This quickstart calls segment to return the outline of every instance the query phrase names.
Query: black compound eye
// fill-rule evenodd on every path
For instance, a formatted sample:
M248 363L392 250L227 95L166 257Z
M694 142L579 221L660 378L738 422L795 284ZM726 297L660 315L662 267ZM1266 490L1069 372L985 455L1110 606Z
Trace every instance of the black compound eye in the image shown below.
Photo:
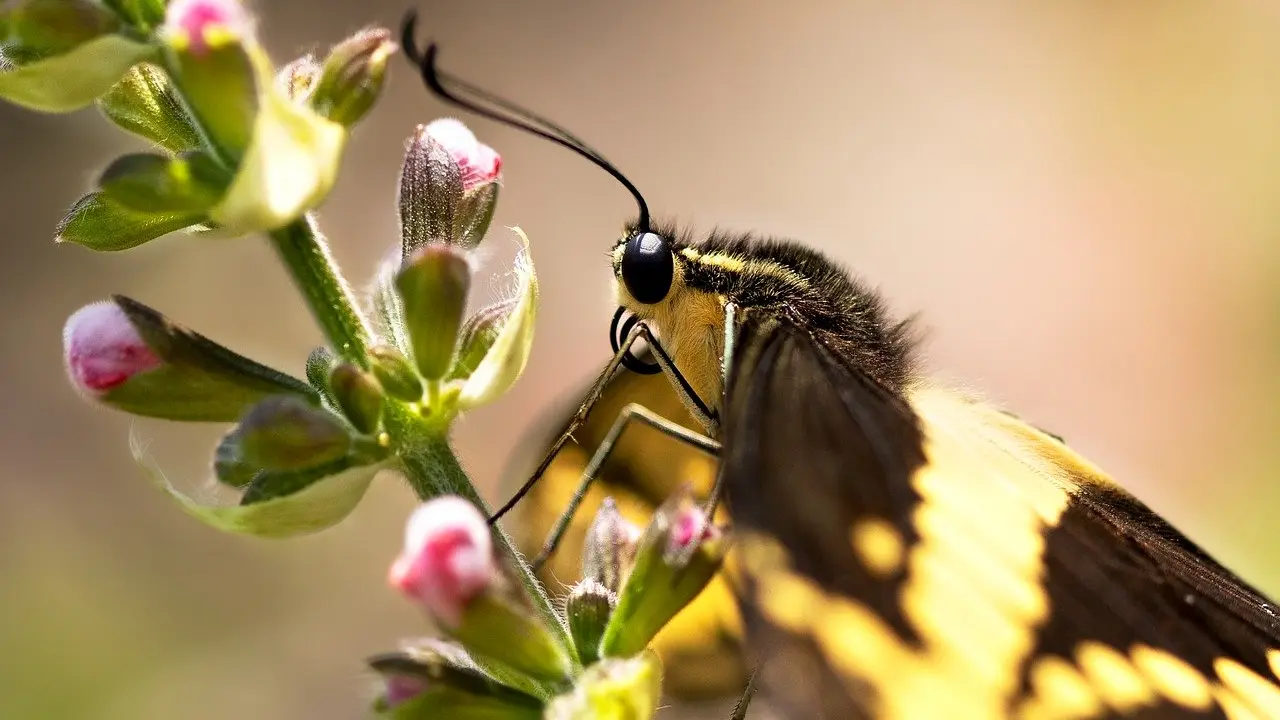
M654 304L663 300L672 286L674 272L674 261L669 242L662 236L651 232L635 233L627 242L621 262L621 275L629 294L638 301L645 304Z

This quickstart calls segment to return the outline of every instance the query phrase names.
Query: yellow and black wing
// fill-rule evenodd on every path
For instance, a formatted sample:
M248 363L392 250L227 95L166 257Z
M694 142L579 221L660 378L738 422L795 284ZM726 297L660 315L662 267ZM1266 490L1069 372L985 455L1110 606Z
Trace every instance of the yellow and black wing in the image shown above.
M1280 624L1270 603L1057 440L992 407L925 384L894 393L876 384L784 317L744 321L725 405L722 466L739 541L731 575L740 599L751 656L762 664L761 685L784 718L801 718L1280 718Z
M554 593L580 578L582 544L585 532L602 498L612 495L626 517L643 528L655 508L681 485L689 483L703 496L710 490L716 471L716 459L662 435L648 426L636 423L622 435L594 488L587 497L559 549L542 569L541 578ZM585 424L559 454L541 481L515 509L507 523L522 551L533 556L573 495L588 461L626 405L635 401L668 419L695 430L698 426L679 400L664 376L620 372L614 376ZM747 678L741 642L741 627L733 595L726 581L718 578L656 638L653 646L664 659L664 687L673 696L690 699L740 694ZM535 424L541 434L528 439L503 480L508 492L522 484L550 445L563 431L585 392L585 388L542 422Z

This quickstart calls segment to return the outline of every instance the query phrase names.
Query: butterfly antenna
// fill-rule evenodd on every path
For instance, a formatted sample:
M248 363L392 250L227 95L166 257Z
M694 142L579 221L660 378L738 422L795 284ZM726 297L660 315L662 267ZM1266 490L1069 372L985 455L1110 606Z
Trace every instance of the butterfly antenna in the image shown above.
M418 69L424 83L432 92L446 102L492 120L530 133L568 149L591 162L608 173L630 192L638 205L639 215L637 231L646 232L650 231L649 210L644 198L632 182L598 152L568 131L547 119L437 68L438 44L430 42L424 51L418 47L416 39L417 12L409 10L402 24L401 45L407 58Z

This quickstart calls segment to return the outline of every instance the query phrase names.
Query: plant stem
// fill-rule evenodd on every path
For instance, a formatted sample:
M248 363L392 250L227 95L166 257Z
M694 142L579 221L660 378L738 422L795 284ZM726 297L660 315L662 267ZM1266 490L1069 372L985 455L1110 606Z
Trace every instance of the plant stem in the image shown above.
M445 494L455 494L474 502L487 516L491 512L460 465L447 439L447 426L432 424L415 413L404 403L390 402L385 412L384 420L394 445L400 449L402 468L418 499L425 501ZM531 567L515 549L509 537L500 525L493 525L494 537L501 553L511 560L509 564L518 575L518 579L535 610L569 657L577 661L577 655L567 628Z
M368 368L367 350L372 341L369 327L359 310L350 288L338 270L325 241L312 216L308 215L270 233L271 239L281 259L291 274L295 284L303 294L309 307L336 354L364 369Z

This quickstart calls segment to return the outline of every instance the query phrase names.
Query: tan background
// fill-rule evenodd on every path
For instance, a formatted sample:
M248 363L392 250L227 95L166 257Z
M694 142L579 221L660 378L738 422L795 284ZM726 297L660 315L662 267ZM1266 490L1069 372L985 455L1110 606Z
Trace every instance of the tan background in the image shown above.
M790 235L824 248L881 286L900 310L925 313L932 365L1065 436L1246 577L1280 593L1275 512L1277 317L1275 241L1280 220L1280 5L1239 0L1210 3L946 2L722 2L473 2L424 6L424 25L443 41L445 67L557 118L596 145L633 177L658 211L707 228L715 224ZM59 333L68 313L111 292L125 292L246 353L295 372L319 336L260 238L226 242L171 238L123 255L98 255L49 241L56 220L114 153L139 146L92 113L46 118L0 105L0 302L5 352L0 352L0 716L8 718L358 718L371 689L359 660L422 628L417 615L383 586L411 495L384 482L348 522L317 537L281 544L218 535L184 516L140 478L125 447L132 419L83 404L63 380ZM531 236L544 293L534 357L518 388L497 405L474 412L456 430L460 451L476 478L491 488L524 428L605 359L610 284L604 252L632 205L605 175L555 147L478 120L472 126L505 156L507 182L497 222L522 225ZM386 99L355 136L342 181L322 212L337 258L360 280L395 240L394 191L402 142L413 126L444 113L399 63ZM397 23L402 2L295 2L261 2L263 38L279 60L333 42L367 22ZM219 430L137 422L166 467L188 489L206 488L205 459ZM487 241L497 279L514 244L502 230Z

